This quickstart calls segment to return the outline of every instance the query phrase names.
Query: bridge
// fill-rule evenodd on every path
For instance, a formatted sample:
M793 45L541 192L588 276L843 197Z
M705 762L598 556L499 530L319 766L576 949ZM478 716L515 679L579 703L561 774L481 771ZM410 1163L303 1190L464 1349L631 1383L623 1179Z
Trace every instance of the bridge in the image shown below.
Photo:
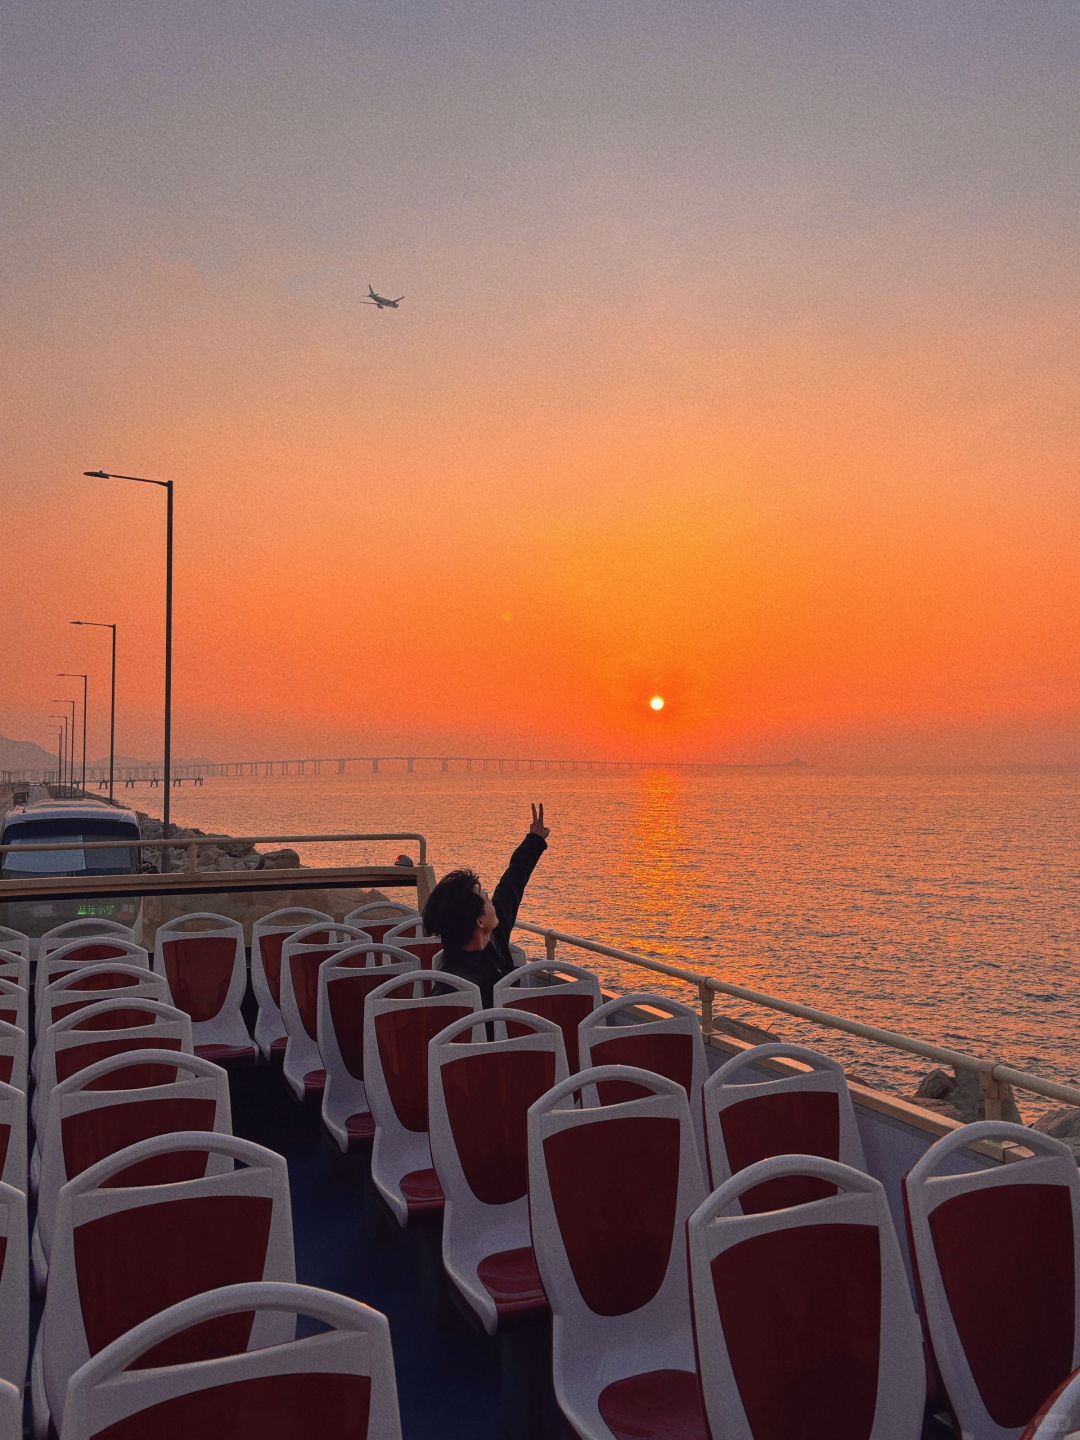
M724 769L769 769L801 767L803 762L795 760L778 765L736 765L714 762L521 757L430 754L392 754L211 761L173 765L171 782L175 788L187 783L201 785L206 778L306 775L322 775L324 767L342 777L357 767L378 775L382 769L398 767L410 775L418 770L440 773L452 771L511 773L522 771L637 771L660 768L693 771ZM161 765L119 765L115 772L115 784L129 789L143 783L153 788L162 786ZM23 770L2 773L9 783L40 783L56 776L54 771ZM87 767L86 787L108 785L108 767L97 764Z

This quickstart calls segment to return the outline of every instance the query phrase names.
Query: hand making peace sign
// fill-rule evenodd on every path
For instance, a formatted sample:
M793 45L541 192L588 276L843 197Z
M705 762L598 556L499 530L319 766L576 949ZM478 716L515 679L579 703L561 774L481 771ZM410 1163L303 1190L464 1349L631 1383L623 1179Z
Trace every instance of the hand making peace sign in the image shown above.
M532 822L530 826L529 833L538 835L546 839L550 832L544 821L544 806L542 802L538 805L534 803L531 807L532 813Z

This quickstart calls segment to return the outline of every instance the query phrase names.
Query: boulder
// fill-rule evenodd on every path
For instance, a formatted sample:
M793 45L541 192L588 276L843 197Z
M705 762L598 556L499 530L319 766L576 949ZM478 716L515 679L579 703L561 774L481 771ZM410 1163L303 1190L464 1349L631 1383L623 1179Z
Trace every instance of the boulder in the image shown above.
M1063 1141L1071 1149L1080 1164L1080 1108L1061 1106L1048 1112L1034 1121L1031 1128Z
M263 853L260 858L261 862L259 869L279 869L300 868L299 854L293 849L287 847L279 850Z
M976 1072L956 1067L951 1074L941 1068L935 1068L924 1077L915 1092L912 1103L935 1102L924 1107L951 1116L967 1123L984 1119L985 1105L979 1076ZM1012 1123L1023 1123L1010 1090L1007 1086L1002 1107L1002 1118Z

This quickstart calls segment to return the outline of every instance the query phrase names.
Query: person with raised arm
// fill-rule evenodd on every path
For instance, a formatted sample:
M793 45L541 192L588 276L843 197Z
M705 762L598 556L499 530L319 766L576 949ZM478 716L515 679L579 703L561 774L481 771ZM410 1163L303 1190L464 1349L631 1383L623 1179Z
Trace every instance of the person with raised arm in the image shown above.
M480 989L484 1008L492 1007L494 983L515 968L509 940L528 881L546 845L549 830L544 821L544 805L532 804L532 821L527 834L512 854L505 871L491 895L484 889L477 873L464 867L447 873L433 889L422 913L425 931L442 939L443 949L438 968L475 983Z

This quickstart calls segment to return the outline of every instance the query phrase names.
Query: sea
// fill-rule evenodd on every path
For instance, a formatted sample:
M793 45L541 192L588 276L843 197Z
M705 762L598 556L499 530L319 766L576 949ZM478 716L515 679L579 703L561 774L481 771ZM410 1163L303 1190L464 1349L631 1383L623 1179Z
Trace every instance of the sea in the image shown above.
M490 888L529 826L531 804L543 801L550 837L520 910L522 919L686 967L767 994L1075 1083L1080 1082L1080 886L1080 768L858 773L795 767L688 770L421 769L389 769L249 778L211 778L173 790L173 822L217 833L275 835L412 832L423 834L437 876L458 865L472 866ZM719 996L717 1011L773 1032L776 1038L818 1045L871 1085L908 1096L934 1063ZM614 988L657 990L694 1004L693 987L560 945L559 957L593 965ZM306 863L391 860L402 851L416 858L416 840L296 845ZM124 802L156 810L158 790L122 791ZM1017 1096L1026 1119L1046 1108L1046 1102ZM542 958L542 941L518 933L530 958Z

